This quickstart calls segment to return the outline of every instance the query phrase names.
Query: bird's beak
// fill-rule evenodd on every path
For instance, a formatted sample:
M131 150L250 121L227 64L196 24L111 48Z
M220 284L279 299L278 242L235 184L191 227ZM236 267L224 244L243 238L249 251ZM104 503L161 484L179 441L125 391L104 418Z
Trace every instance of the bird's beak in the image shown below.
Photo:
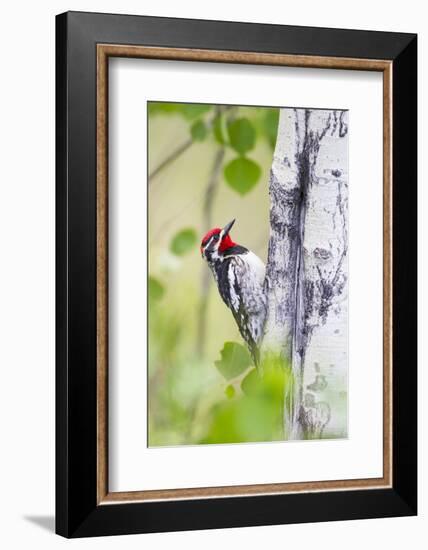
M228 234L233 226L235 222L235 219L234 219L226 225L223 229L223 234L224 236L228 235Z

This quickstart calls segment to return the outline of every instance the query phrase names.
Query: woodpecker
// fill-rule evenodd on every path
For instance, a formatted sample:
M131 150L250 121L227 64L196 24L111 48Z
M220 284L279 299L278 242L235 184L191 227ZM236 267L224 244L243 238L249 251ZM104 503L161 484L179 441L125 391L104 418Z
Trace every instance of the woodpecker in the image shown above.
M266 300L263 288L265 276L265 266L262 260L255 254L243 246L239 245L233 241L229 233L236 220L233 220L222 229L217 227L212 229L203 237L200 248L202 258L206 260L214 276L220 295L224 302L231 311L238 326L241 335L247 344L257 368L259 362L259 346L263 333L266 311Z

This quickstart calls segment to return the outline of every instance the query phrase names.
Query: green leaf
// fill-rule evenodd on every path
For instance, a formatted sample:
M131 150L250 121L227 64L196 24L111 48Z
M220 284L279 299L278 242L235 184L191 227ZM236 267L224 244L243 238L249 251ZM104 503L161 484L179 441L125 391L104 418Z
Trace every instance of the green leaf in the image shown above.
M212 109L212 105L202 104L180 104L180 110L181 114L189 121L193 120L199 117Z
M251 358L249 352L243 345L233 342L226 342L220 353L221 359L214 362L217 368L227 381L234 378L246 370L251 364Z
M213 123L213 130L214 136L216 140L219 144L224 145L226 144L226 140L224 130L225 123L224 118L222 115L217 115Z
M235 395L236 392L234 386L230 384L225 388L225 394L228 399L232 399Z
M241 388L243 392L247 395L253 395L256 393L258 386L260 382L259 376L255 368L250 370L250 371L244 378L241 383Z
M264 117L263 124L265 133L269 143L273 149L275 148L277 136L279 117L279 108L270 108L272 109L267 109Z
M228 124L228 131L230 142L230 144L238 153L243 154L251 150L255 146L256 133L252 123L246 118L238 118Z
M251 191L258 181L261 175L261 168L256 162L244 157L238 157L230 162L225 166L224 173L225 178L230 187L241 195L244 195Z
M197 121L193 123L190 129L191 134L193 141L203 141L205 138L207 134L207 128L205 124L202 120L197 120Z
M164 286L155 278L151 276L149 276L148 281L148 286L149 300L152 301L159 301L163 296L165 292Z
M191 228L187 228L178 232L174 237L171 242L170 246L170 250L176 255L180 256L185 254L191 250L196 245L197 239L197 235L195 230Z

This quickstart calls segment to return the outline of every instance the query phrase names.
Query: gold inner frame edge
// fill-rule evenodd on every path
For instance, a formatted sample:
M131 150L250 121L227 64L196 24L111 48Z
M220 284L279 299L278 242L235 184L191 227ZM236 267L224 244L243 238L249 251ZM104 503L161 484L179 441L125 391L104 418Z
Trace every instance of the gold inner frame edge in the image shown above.
M392 284L392 77L393 65L392 61L363 59L214 50L137 46L114 44L97 44L97 146L97 168L96 185L97 211L96 215L97 233L96 253L97 257L97 420L97 505L107 505L111 503L234 497L257 495L384 488L392 486ZM109 492L108 485L108 61L109 57L125 57L154 59L283 66L292 67L374 71L383 72L383 477L377 478L247 485L157 490L143 490L124 492Z

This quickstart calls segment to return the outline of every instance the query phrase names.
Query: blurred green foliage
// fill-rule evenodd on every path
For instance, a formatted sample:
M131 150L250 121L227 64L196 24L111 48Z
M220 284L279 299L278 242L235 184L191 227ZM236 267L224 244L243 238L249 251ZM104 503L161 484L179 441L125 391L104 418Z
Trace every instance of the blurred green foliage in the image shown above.
M290 369L278 359L273 361L266 359L259 372L253 367L241 381L241 393L231 392L228 388L235 386L228 386L226 394L229 399L218 403L212 409L209 427L206 435L201 439L201 443L221 443L271 441L285 440L288 436L284 432L284 424L283 420L285 397L288 388L292 386L292 381Z
M217 142L221 145L227 145L227 140L226 136L227 132L227 128L226 124L225 117L221 115L217 115L213 121L213 128L214 136Z
M263 119L263 123L265 130L266 136L273 150L276 143L278 125L279 117L279 109L266 109Z
M227 127L228 131L230 145L240 154L243 155L254 148L256 137L256 132L251 122L246 118L237 118L229 123Z
M224 377L227 380L234 378L242 373L251 365L252 361L249 353L246 347L235 342L226 342L220 353L222 355L220 360L215 361L215 365L219 371Z
M225 389L225 394L228 399L232 399L235 396L236 392L236 391L233 385L231 384L229 384Z
M191 228L187 228L178 232L173 238L171 242L170 248L172 252L178 256L185 254L190 251L196 246L197 240L197 235L195 230Z
M178 114L190 121L199 117L212 109L212 106L207 104L176 103L168 102L148 102L148 112L150 116L158 114L164 114L169 115Z
M190 129L192 138L195 141L203 141L205 138L207 134L207 128L205 124L202 120L197 120L197 121L193 123Z
M148 102L149 131L149 173L157 173L156 178L149 182L149 255L148 306L149 311L148 356L149 394L148 437L150 446L284 440L282 417L288 387L291 383L288 367L279 360L264 362L260 373L255 369L250 355L240 336L232 316L220 298L206 264L200 259L199 242L207 227L206 215L211 218L213 226L224 224L235 216L240 217L234 231L235 238L259 254L262 258L266 257L269 210L267 184L277 129L279 110L275 108L155 102ZM214 160L219 150L224 150L219 171L213 172Z
M148 288L149 300L151 303L161 299L164 294L164 288L162 284L155 278L151 276L149 276L148 281Z
M224 172L226 180L232 189L243 195L247 194L257 183L260 177L261 173L259 165L250 159L243 157L238 157L228 163L225 167Z

